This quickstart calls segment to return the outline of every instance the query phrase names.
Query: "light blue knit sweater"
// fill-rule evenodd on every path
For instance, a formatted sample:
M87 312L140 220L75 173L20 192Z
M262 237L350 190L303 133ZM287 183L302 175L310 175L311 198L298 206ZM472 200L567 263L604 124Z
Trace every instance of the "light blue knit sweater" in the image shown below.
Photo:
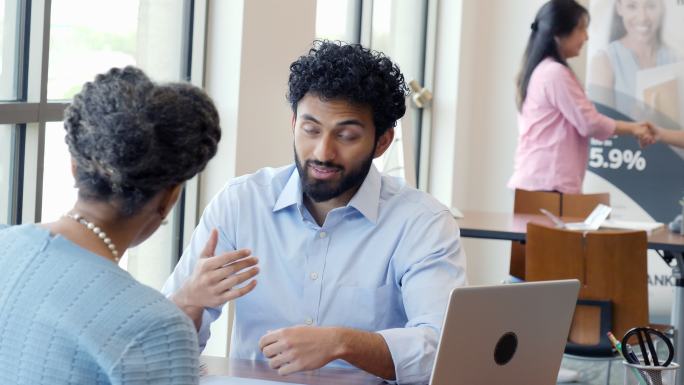
M78 246L61 236L51 237L48 231L35 225L22 225L0 229L0 384L198 384L198 344L195 330L190 319L158 292L139 283L113 263Z

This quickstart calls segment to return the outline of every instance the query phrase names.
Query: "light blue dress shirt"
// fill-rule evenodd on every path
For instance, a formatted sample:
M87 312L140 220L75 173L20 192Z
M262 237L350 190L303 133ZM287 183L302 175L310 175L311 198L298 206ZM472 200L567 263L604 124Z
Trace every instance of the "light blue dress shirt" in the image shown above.
M264 360L257 342L267 331L296 325L341 326L381 333L387 343L395 365L397 379L399 383L427 382L432 368L449 293L455 287L465 284L465 256L460 243L458 226L446 207L427 194L407 186L400 179L380 174L374 166L348 205L330 211L322 226L318 226L304 205L299 175L294 165L277 169L266 168L230 181L206 208L189 245L161 292L168 295L177 290L190 275L212 228L220 230L216 253L248 247L259 260L260 271L256 288L249 294L235 301L235 318L230 353L231 357ZM207 308L204 313L200 333L200 344L204 346L209 336L209 324L219 317L222 308Z

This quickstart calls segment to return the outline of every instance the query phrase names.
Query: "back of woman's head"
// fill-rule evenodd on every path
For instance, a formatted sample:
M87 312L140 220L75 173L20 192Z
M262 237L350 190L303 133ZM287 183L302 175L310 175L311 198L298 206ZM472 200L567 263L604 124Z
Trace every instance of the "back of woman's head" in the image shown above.
M76 183L81 199L108 202L119 208L120 216L131 216L160 191L184 182L202 170L215 154L220 137L219 117L217 111L208 95L198 88L188 84L155 84L140 70L130 66L122 69L114 68L104 74L97 75L94 81L86 83L65 112L66 141L76 167Z
M556 39L570 35L580 23L583 17L588 16L588 10L574 0L550 0L541 7L537 13L534 22L530 25L531 30L526 49L524 54L522 67L517 82L517 96L518 108L521 109L527 94L527 89L532 73L539 63L549 56L558 62L567 65L566 61L561 54Z

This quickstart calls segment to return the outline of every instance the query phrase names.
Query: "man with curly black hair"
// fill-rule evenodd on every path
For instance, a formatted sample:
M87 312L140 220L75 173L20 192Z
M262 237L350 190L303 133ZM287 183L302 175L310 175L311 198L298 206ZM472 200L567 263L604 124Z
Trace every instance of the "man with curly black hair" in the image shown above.
M234 302L236 311L231 343L231 358L266 359L281 375L328 365L353 365L382 378L405 383L427 383L431 370L450 289L465 283L465 257L460 244L458 227L447 208L425 193L407 186L402 180L380 174L371 161L384 153L393 141L395 124L405 113L406 84L398 66L383 54L352 44L317 41L311 50L290 65L288 101L291 105L295 164L277 169L267 168L229 182L208 206L188 248L163 290L200 325L200 344L207 342L210 323L219 316L223 307L214 305L225 291L220 288L221 276L212 278L193 270L201 249L214 228L219 229L218 250L227 251L248 248L260 259L260 280L252 292ZM226 274L234 272L228 265Z

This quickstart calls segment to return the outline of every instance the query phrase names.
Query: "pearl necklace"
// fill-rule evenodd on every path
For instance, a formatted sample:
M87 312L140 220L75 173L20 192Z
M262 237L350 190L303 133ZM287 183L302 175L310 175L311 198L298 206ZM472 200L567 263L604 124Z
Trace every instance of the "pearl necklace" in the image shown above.
M65 216L70 218L83 225L89 230L91 231L101 239L110 251L113 256L116 263L118 263L120 259L118 251L115 245L112 241L102 229L93 223L88 221L81 215L77 213L69 213L65 215Z

